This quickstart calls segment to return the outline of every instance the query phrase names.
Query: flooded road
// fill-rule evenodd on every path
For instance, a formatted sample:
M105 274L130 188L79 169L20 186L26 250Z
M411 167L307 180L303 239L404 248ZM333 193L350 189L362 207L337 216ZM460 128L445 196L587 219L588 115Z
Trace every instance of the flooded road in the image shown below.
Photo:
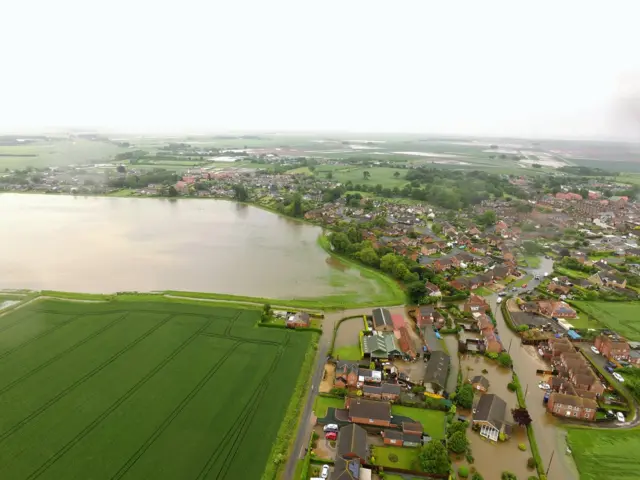
M557 421L552 415L547 413L543 403L544 391L538 388L538 384L541 379L536 373L536 369L546 369L547 365L537 354L533 347L521 345L520 338L509 329L505 323L499 306L496 302L497 296L486 297L495 316L500 337L505 348L508 349L514 364L514 369L518 376L526 396L526 404L533 421L533 427L542 460L546 469L551 459L548 480L579 480L570 456L565 455L564 435L557 425ZM533 273L542 272L551 272L553 268L553 261L543 258L539 269L529 270Z
M253 207L223 200L150 199L13 194L0 194L0 230L2 234L0 253L0 288L48 289L87 292L146 291L170 289L280 298L310 298L331 295L351 295L355 299L377 294L379 286L375 281L360 276L359 270L331 265L330 258L316 242L322 229Z

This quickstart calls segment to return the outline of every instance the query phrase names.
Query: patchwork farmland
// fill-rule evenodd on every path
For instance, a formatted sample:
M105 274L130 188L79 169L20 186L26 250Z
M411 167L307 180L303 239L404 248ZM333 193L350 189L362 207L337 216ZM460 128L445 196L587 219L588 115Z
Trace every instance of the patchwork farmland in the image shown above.
M167 302L72 303L50 300L35 302L0 319L0 479L177 479L260 479L296 383L312 334L255 327L260 315L257 311Z

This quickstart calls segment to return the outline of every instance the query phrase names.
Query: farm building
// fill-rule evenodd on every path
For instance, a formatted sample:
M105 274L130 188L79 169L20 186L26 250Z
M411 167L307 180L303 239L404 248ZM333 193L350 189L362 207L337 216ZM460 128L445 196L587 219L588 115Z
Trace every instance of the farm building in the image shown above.
M386 334L376 334L368 336L364 336L362 341L364 354L372 358L388 358L402 355L398 345L394 333L388 333Z
M380 308L375 308L372 312L374 330L381 332L393 332L394 328L392 317L388 309Z

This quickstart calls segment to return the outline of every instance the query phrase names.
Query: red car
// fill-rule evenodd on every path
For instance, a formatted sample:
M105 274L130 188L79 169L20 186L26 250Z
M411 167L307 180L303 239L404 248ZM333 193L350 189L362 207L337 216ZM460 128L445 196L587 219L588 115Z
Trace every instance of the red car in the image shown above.
M523 284L522 287L523 288L527 288L527 284Z
M335 432L327 432L325 436L326 440L333 441L337 440L337 433Z

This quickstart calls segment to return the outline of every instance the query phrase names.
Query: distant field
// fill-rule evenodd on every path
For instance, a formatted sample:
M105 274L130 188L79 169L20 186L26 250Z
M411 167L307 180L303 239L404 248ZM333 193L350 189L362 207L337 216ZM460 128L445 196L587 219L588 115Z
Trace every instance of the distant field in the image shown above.
M117 153L126 152L125 148L104 142L76 139L72 140L61 139L50 141L40 141L32 144L5 146L0 145L0 171L6 168L15 169L33 167L39 168L51 166L58 166L74 164L99 163L106 162L113 158Z
M584 311L596 318L601 324L632 340L640 341L640 302L594 302L576 301L575 304Z
M638 461L637 453L640 449L640 430L636 428L627 430L601 430L568 428L568 443L571 448L573 456L580 474L581 480L600 480L604 479L627 480L634 480L638 478Z
M316 172L320 175L328 171L332 171L334 181L345 183L350 180L355 184L366 184L372 186L380 184L384 187L392 188L396 186L401 187L409 182L404 177L407 171L406 169L398 169L382 167L345 167L334 169L329 169L323 166L318 166ZM368 180L364 180L364 172L369 171L370 175ZM394 177L394 172L399 172L399 178Z
M0 446L0 479L88 479L261 478L311 339L311 333L255 328L259 311L162 302L73 303L49 300L37 302L0 318Z

